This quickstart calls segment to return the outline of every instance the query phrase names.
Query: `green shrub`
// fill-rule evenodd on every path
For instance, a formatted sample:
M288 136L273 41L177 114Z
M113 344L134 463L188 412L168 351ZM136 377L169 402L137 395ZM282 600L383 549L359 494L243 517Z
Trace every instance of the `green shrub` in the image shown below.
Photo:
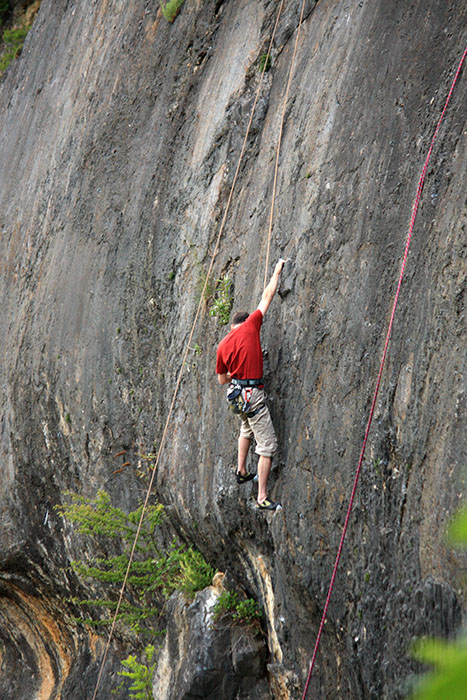
M163 2L160 0L160 5L162 13L164 17L169 23L173 22L179 13L184 2L184 0L170 0L167 2Z
M223 591L220 595L214 607L213 615L215 620L225 617L230 617L233 624L241 624L250 626L261 619L262 613L256 601L251 598L243 599L235 592L227 591Z
M257 603L254 599L249 598L239 602L232 616L234 621L240 624L251 625L262 617L262 613Z
M232 613L235 609L239 601L239 597L237 593L229 591L223 591L219 596L214 607L213 615L215 620L219 619L225 615Z
M226 274L224 277L219 279L214 292L215 296L213 300L209 311L210 315L217 318L220 325L228 325L233 302L232 291L233 283Z

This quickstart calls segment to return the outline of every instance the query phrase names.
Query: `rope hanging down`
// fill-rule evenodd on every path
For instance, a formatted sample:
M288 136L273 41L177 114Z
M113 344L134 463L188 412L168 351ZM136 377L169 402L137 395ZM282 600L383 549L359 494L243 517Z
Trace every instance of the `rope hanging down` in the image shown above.
M109 633L100 667L92 700L96 700L97 694L102 678L104 668L122 602L142 525L152 489L155 475L159 464L161 454L164 447L170 422L189 350L203 303L204 295L207 287L229 211L235 187L246 148L249 134L260 93L266 69L282 11L284 0L281 0L260 78L237 165L226 206L217 237L215 245L195 316L182 358L181 364L172 399L169 409L165 425L160 442L137 529L131 551L127 568Z
M312 675L323 629L341 555L355 496L375 407L386 357L395 314L404 273L413 230L429 162L435 141L467 53L466 48L460 61L439 119L429 148L419 181L416 194L404 253L397 288L394 300L379 371L362 447L351 494L333 571L312 657L302 699L305 700Z

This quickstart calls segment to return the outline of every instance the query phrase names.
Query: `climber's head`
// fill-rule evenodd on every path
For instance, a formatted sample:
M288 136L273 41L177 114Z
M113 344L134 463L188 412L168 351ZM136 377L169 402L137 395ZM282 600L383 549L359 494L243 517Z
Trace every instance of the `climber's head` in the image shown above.
M243 323L249 316L249 313L245 311L239 311L233 314L231 326L232 328Z

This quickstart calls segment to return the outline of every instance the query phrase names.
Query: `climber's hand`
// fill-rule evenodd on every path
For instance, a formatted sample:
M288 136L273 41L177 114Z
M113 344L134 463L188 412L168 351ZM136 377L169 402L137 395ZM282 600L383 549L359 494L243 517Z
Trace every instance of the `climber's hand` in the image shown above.
M285 260L281 258L277 263L275 269L274 274L280 274L286 261Z

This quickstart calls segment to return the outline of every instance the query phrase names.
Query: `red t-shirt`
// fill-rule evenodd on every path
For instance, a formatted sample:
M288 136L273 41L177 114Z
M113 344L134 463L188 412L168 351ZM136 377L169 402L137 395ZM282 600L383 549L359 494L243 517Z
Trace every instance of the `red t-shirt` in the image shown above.
M240 325L229 332L227 336L220 342L217 351L216 374L223 374L229 372L235 379L261 379L263 374L263 359L260 341L260 330L263 319L262 312L258 308Z

